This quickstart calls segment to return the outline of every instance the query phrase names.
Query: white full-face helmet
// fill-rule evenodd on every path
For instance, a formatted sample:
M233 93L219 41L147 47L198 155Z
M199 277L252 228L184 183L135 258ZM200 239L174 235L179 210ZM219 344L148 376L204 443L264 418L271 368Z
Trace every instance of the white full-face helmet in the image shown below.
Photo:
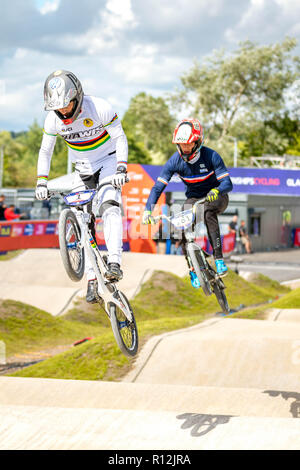
M83 95L82 85L75 75L71 72L64 70L60 70L54 72L49 75L45 82L44 89L44 102L45 110L49 111L53 110L62 121L67 125L72 123L78 116L81 110ZM72 111L67 115L62 115L59 109L66 108L72 100L74 103Z

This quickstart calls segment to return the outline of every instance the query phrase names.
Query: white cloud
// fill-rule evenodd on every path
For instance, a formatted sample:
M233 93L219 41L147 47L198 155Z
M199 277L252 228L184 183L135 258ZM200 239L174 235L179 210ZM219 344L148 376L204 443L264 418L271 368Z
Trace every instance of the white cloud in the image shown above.
M226 28L225 37L229 42L236 43L239 41L249 39L255 41L270 43L276 41L282 41L285 36L299 35L299 30L300 2L297 0L251 0L248 5L244 13L233 27Z
M153 45L142 46L136 45L132 47L129 54L125 57L120 57L118 61L114 64L114 72L119 76L123 83L134 85L140 88L145 87L153 89L157 88L162 89L169 85L174 83L183 72L185 68L190 66L190 58L185 60L181 58L169 56L160 56L158 45Z
M80 54L84 50L86 54L93 56L101 53L108 54L113 50L117 51L118 48L121 48L124 40L124 35L134 28L137 24L136 20L131 7L131 0L108 0L104 8L95 13L95 18L93 26L87 31L81 34L68 34L58 39L58 43L64 48L74 52L78 51Z
M0 80L0 105L5 105L6 101L5 88L5 82L4 80Z
M121 20L123 24L126 23L130 23L134 21L135 19L132 9L131 2L131 0L108 0L106 5L106 9Z
M17 48L14 54L14 59L18 60L22 60L26 58L30 52L28 49L22 48Z
M191 68L194 57L200 61L211 54L213 49L234 49L238 41L247 39L266 44L282 40L286 34L300 37L300 0L198 0L194 2L187 0L89 0L83 4L81 0L38 0L27 2L23 0L14 0L14 2L2 2L4 10L0 19L0 80L5 83L6 104L0 101L0 128L11 130L21 130L28 127L36 117L40 122L44 119L43 104L43 87L45 79L53 70L64 69L73 71L82 82L86 93L109 99L120 115L125 112L132 97L142 91L158 96L172 92L180 82L180 76ZM17 8L19 15L14 15Z
M58 9L60 2L60 0L48 0L39 7L39 9L40 13L44 15L55 11Z

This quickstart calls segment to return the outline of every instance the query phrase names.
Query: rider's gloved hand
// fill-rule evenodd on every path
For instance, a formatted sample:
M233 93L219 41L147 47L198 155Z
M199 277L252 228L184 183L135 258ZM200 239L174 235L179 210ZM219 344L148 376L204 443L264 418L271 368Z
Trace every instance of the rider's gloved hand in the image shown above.
M48 197L47 181L38 179L35 192L35 195L38 200L46 200Z
M116 188L121 189L122 186L128 181L127 174L127 170L125 166L123 165L119 165L115 174L112 179L112 183Z
M206 199L208 202L212 202L217 200L219 196L219 190L216 188L214 188L207 194Z
M154 224L155 222L153 216L151 215L151 211L147 210L145 210L143 214L142 223L145 224Z

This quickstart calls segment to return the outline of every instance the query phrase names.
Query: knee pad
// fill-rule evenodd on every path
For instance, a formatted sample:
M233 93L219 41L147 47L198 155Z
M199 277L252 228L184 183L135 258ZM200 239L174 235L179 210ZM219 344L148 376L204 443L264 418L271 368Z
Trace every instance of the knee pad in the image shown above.
M99 216L102 218L105 212L107 216L107 211L112 212L116 212L120 213L120 205L117 201L113 200L108 200L104 202L103 202L100 207L99 210Z

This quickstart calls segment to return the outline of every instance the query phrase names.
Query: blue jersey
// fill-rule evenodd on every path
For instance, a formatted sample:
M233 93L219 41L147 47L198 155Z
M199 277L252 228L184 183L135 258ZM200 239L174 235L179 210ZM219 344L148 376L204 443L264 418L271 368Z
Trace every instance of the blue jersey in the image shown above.
M162 171L151 191L146 206L146 210L153 210L154 206L174 174L178 175L186 186L186 190L185 194L187 198L197 198L201 199L207 195L211 189L218 188L221 194L227 193L232 190L232 183L227 169L220 155L216 151L204 146L201 149L200 157L195 163L191 164L183 161L183 160L177 151L173 154L164 166Z

